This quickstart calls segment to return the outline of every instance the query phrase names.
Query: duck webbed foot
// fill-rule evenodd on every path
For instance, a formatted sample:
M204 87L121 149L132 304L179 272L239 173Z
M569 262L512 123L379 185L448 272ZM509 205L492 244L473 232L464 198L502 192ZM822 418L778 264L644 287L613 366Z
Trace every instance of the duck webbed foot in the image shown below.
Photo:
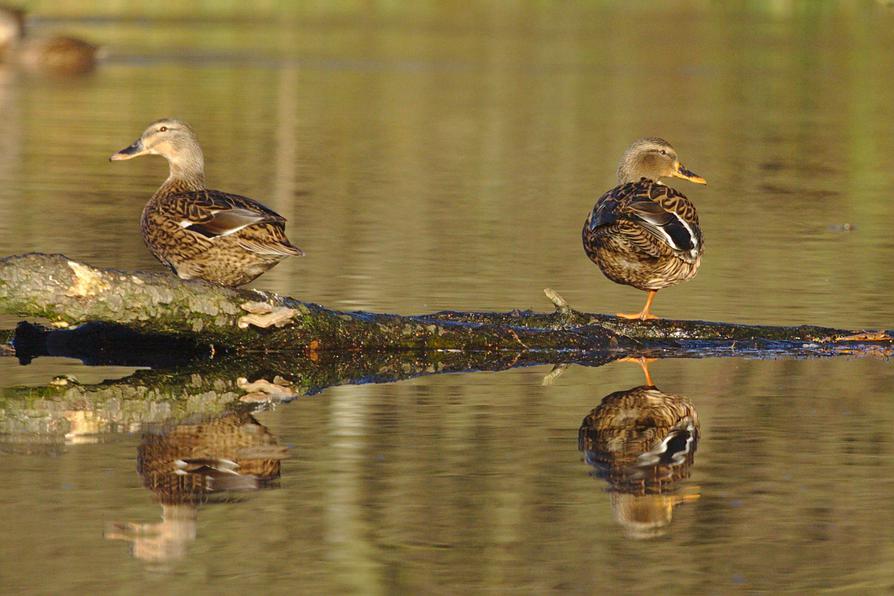
M615 313L615 316L622 318L633 320L655 320L661 318L650 313L637 312L639 313Z
M627 319L652 320L660 318L650 313L651 306L658 290L648 290L647 300L642 310L638 313L632 314L620 313L616 313L616 316Z

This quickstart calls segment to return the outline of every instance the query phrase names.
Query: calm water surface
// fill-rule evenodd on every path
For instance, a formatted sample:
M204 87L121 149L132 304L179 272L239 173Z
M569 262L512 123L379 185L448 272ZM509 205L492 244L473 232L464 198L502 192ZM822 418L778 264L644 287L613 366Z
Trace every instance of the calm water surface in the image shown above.
M107 45L110 59L88 78L55 80L0 69L0 253L58 252L105 267L159 270L137 233L138 212L167 173L160 158L108 164L108 155L132 142L149 121L170 114L192 122L204 146L210 185L258 198L289 218L289 235L309 256L285 262L258 281L258 286L340 308L412 313L443 309L548 308L541 288L556 287L576 308L604 312L641 307L641 293L607 282L581 252L579 229L596 196L614 184L615 161L633 138L652 133L672 140L688 167L709 179L709 187L679 186L697 204L708 247L698 278L657 296L656 312L681 318L894 329L891 220L894 138L894 14L881 3L755 3L749 10L685 1L654 7L482 4L475 8L361 9L345 6L276 16L266 3L246 21L236 5L217 14L187 14L180 8L138 15L35 2L42 29L66 29ZM73 375L85 387L135 371L43 357L26 367L4 357L0 401L0 590L12 593L256 590L275 593L522 592L813 590L877 591L894 588L894 413L891 364L885 360L666 360L651 364L660 402L689 412L672 430L656 418L636 432L673 435L666 452L635 449L633 438L602 433L616 458L596 449L582 423L608 397L633 399L643 375L633 365L573 366L544 387L551 366L334 387L290 404L252 414L226 410L223 393L205 390L201 378L119 392L113 387L77 399L48 385L58 375ZM247 487L224 475L187 488L184 477L154 473L153 462L186 457L242 457L242 469L257 465L257 484ZM222 436L213 446L194 438Z

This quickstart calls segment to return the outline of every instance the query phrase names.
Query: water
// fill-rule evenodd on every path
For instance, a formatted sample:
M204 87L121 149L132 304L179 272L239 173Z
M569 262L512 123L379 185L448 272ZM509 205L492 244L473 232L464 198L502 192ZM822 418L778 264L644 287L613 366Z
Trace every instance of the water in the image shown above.
M91 77L59 80L0 70L0 253L61 252L94 265L159 270L136 231L141 206L166 175L157 157L110 164L107 156L132 142L149 121L172 114L192 122L203 143L211 186L256 197L289 218L289 237L309 255L282 263L256 285L338 308L413 313L444 309L549 308L541 288L555 287L578 309L603 312L640 308L642 293L607 282L582 253L579 229L596 196L612 185L616 159L634 137L654 133L672 140L686 165L709 180L707 188L677 184L696 203L706 238L706 255L697 278L658 295L655 311L673 317L782 324L811 323L852 328L894 328L890 185L894 108L894 14L881 3L763 3L737 8L682 1L665 7L482 4L474 8L298 9L280 18L265 4L244 23L235 4L214 15L164 11L146 16L49 7L40 28L63 28L109 45L110 59ZM887 360L664 360L649 365L659 390L687 398L698 415L698 442L690 461L663 485L619 488L587 463L577 444L581 422L608 395L643 383L636 366L571 367L549 386L540 384L551 367L424 377L392 384L342 386L239 420L246 434L288 449L277 470L252 490L167 495L147 489L136 467L141 444L177 435L177 423L208 429L227 410L222 396L173 384L98 398L41 400L54 376L69 374L86 386L131 375L134 369L43 358L23 367L4 357L0 447L1 584L6 592L255 590L321 593L618 591L881 590L894 586L891 533L892 371ZM201 456L238 457L203 446Z

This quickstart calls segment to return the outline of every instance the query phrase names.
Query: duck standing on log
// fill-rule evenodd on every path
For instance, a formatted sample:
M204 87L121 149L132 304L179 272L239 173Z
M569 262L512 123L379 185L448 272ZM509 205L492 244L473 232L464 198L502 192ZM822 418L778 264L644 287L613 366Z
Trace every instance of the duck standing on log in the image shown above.
M199 279L229 287L247 284L288 256L303 256L303 251L290 243L285 234L286 219L253 199L206 188L204 176L204 158L195 133L187 123L173 119L162 119L152 123L134 143L111 156L110 160L125 160L144 155L161 155L169 161L170 175L144 207L141 219L142 235L152 254L183 279Z
M625 151L618 169L618 185L600 197L586 220L582 233L583 245L587 255L610 280L648 292L646 303L640 312L633 314L618 313L619 317L644 320L658 318L649 311L657 291L692 278L700 265L704 244L695 206L680 192L663 184L661 177L675 177L706 185L705 179L686 169L678 160L676 151L670 143L660 138L650 137L637 140Z

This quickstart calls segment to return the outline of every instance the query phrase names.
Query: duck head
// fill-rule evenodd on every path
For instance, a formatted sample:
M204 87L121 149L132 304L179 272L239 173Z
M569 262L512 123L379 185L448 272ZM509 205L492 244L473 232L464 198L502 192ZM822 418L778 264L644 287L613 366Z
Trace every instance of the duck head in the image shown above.
M176 119L166 118L155 121L149 125L142 134L134 143L110 156L110 161L126 160L145 155L160 155L169 161L171 172L171 176L175 178L196 177L204 177L204 158L195 133L187 123Z
M706 184L706 180L687 169L680 162L675 149L668 141L655 137L648 137L636 140L625 152L618 167L618 179L621 184L638 181L643 178L658 182L661 177L675 177L685 179L698 184Z

